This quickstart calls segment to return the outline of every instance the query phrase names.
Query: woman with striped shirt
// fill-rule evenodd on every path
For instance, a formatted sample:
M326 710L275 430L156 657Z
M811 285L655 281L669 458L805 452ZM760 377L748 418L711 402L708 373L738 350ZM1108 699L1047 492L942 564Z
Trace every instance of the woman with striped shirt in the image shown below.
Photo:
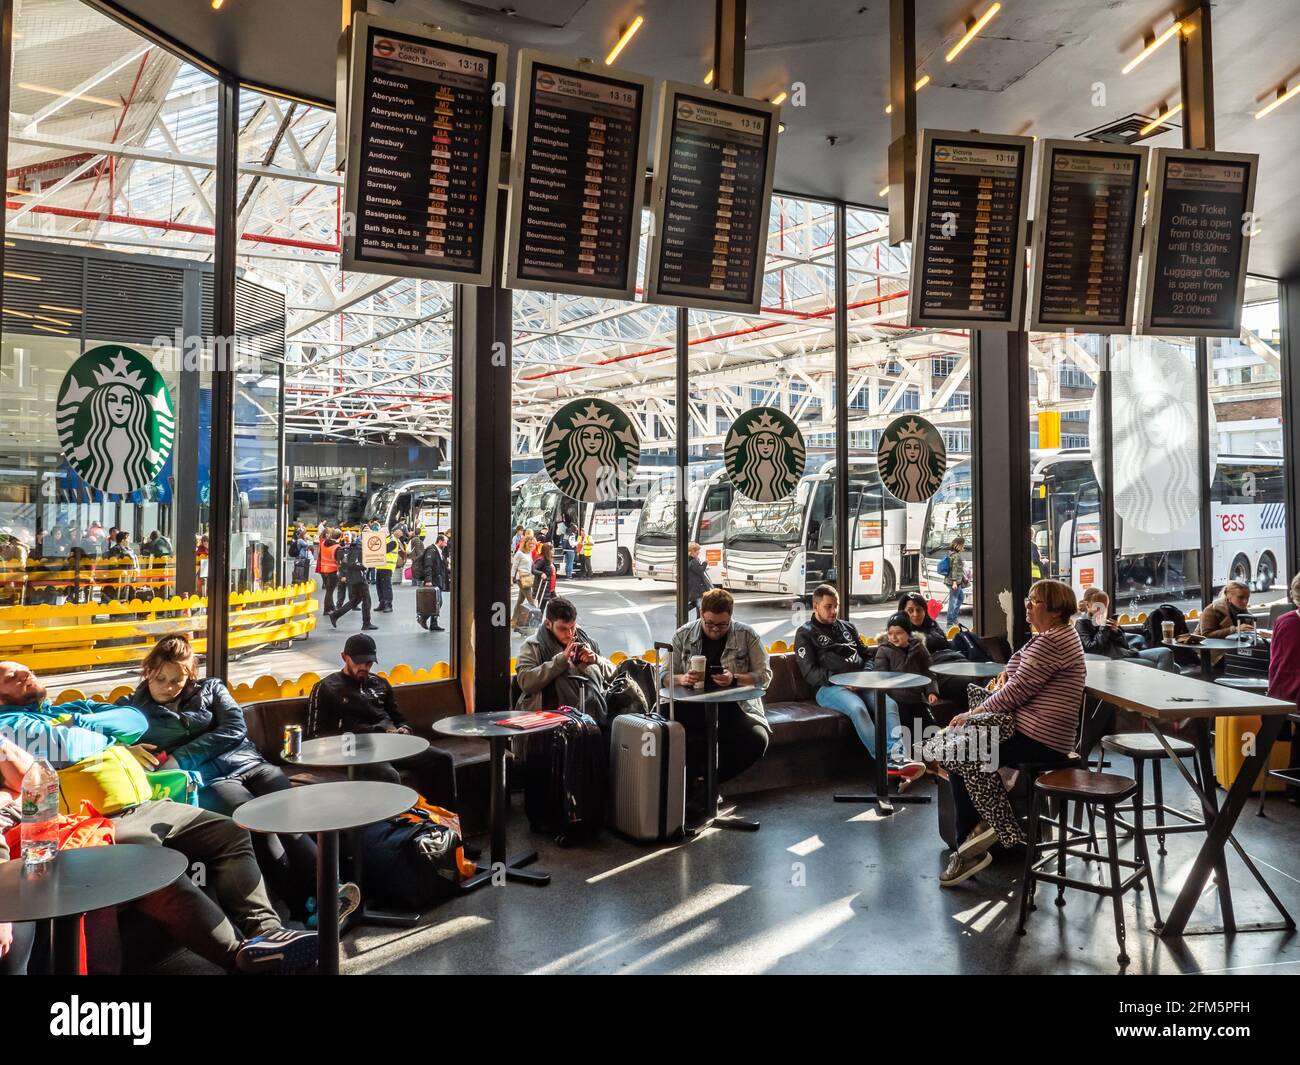
M940 739L939 761L948 772L954 799L958 834L964 841L953 854L939 882L951 887L991 864L990 847L996 842L1005 847L1024 846L1024 835L1009 802L998 768L1033 762L1057 762L1076 748L1086 674L1081 641L1070 621L1078 609L1075 594L1068 585L1052 580L1035 581L1025 602L1027 619L1034 630L1027 643L1010 658L999 688L975 710L956 716Z

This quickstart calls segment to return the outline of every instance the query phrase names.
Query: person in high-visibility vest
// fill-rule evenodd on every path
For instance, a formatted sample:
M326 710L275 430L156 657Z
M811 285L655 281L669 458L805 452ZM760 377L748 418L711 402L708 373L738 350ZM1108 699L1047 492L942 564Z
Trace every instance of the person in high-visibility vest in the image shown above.
M397 564L400 551L400 546L395 536L389 533L386 540L384 561L375 566L376 586L379 612L393 612L393 574Z
M583 578L592 578L592 563L593 541L590 535L583 529L579 529L575 544L575 548L580 565L579 575Z

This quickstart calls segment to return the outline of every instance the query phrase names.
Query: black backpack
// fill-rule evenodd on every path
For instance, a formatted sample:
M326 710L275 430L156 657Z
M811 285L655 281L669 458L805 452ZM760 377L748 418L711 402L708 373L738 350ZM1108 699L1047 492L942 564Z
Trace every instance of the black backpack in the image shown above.
M959 633L951 639L950 646L969 662L990 662L991 658L977 638L966 627L958 625Z
M1166 603L1156 608L1149 613L1146 624L1146 638L1148 647L1157 648L1164 646L1163 641L1162 624L1167 621L1173 623L1175 636L1188 634L1189 630L1184 613L1176 607Z
M608 728L613 719L621 714L646 714L658 703L654 665L639 658L629 658L619 664L606 691L605 698L607 709L606 719L601 726Z

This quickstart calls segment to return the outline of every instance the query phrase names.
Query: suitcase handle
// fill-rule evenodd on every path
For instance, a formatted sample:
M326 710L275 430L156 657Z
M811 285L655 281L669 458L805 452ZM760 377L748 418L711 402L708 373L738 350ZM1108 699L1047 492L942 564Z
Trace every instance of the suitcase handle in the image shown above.
M660 650L667 650L669 655L669 666L667 675L669 699L669 721L675 721L675 689L671 671L673 647L670 643L656 641L653 647L656 657L656 667L662 670L662 658L660 654Z

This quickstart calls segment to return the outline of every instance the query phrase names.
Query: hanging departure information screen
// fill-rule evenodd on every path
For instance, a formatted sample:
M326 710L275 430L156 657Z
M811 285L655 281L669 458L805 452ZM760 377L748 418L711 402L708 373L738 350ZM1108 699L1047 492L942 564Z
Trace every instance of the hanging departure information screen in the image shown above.
M648 126L649 78L603 67L598 74L590 66L526 51L520 55L510 189L510 225L504 284L509 287L631 299L635 288Z
M1069 141L1043 141L1031 260L1033 266L1030 293L1030 329L1041 330L1065 327L1093 333L1127 332L1132 328L1140 235L1140 215L1146 168L1146 148L1122 145L1087 145Z
M479 284L489 283L494 247L496 189L499 177L502 106L493 107L493 90L505 66L505 46L477 39L426 32L416 25L360 14L353 19L348 117L349 133L345 183L348 226L344 226L343 269Z
M922 138L911 275L910 324L917 326L958 326L1008 329L1019 328L1022 320L1026 208L1031 138L924 130Z
M1156 335L1239 336L1256 177L1259 155L1176 149L1155 149L1152 156L1151 201L1144 247L1145 267L1142 332Z
M717 93L702 93L694 87L669 83L664 86L656 151L653 205L655 220L646 289L646 301L725 311L758 312L762 294L778 109L769 103Z

